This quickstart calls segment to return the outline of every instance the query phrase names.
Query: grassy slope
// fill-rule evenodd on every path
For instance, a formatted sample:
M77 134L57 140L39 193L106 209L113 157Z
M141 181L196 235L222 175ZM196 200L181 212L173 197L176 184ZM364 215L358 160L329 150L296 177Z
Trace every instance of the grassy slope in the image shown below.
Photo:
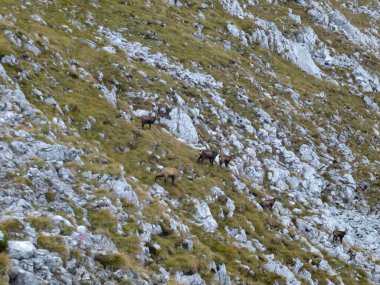
M114 118L117 113L99 94L98 90L92 85L98 80L92 77L87 83L79 79L73 73L69 73L70 67L60 63L52 54L59 52L65 60L77 59L80 65L92 74L101 69L105 76L104 83L114 78L121 83L121 90L148 90L167 95L172 85L180 94L188 92L183 86L165 74L159 75L169 83L167 87L156 81L150 86L136 71L143 70L154 76L155 71L143 63L126 61L124 53L118 52L114 55L94 50L76 38L86 38L96 41L96 27L83 31L77 30L66 21L71 17L70 9L77 9L76 18L84 23L85 11L91 11L99 23L111 28L129 27L124 34L128 39L140 41L156 50L177 58L187 68L192 60L199 62L204 69L218 80L229 82L230 93L239 84L250 90L248 96L278 120L286 119L278 112L283 106L262 97L257 90L251 88L248 81L240 80L244 73L253 69L244 55L255 52L272 65L278 76L278 80L291 85L305 98L311 98L310 94L322 91L328 92L329 104L314 103L312 112L327 116L339 110L341 116L347 118L347 125L343 124L338 128L352 128L363 132L370 126L361 124L355 113L345 111L341 103L342 99L358 113L366 114L364 105L361 99L345 90L306 75L280 57L258 48L247 48L234 44L234 51L228 53L223 50L223 43L214 41L219 32L226 33L225 15L220 6L216 4L216 9L203 11L207 18L216 20L205 22L204 33L210 36L209 40L199 41L192 35L195 31L192 15L196 13L201 1L194 1L190 8L177 9L163 5L161 1L151 1L151 8L138 1L121 4L117 1L102 1L102 9L96 9L88 5L81 10L77 1L56 1L60 4L50 4L46 8L36 4L26 10L8 8L20 5L6 0L0 9L0 13L6 14L11 11L18 20L17 26L4 21L1 26L29 37L39 42L42 34L49 37L49 49L38 58L10 44L4 37L0 37L0 55L12 53L19 55L26 54L44 66L44 71L37 75L26 60L22 60L20 68L5 67L10 76L15 76L20 69L30 71L30 80L19 82L29 100L49 118L58 115L55 110L38 101L30 92L34 87L53 95L61 107L69 104L73 110L63 115L64 120L73 119L72 129L79 129L90 114L98 120L91 131L79 131L81 138L76 138L73 130L64 136L53 126L47 129L33 129L36 134L52 130L64 144L84 149L85 168L98 172L107 172L115 176L119 175L119 164L123 165L128 176L139 178L139 198L145 197L144 193L153 181L154 173L146 171L146 167L151 165L152 156L146 152L153 150L162 157L158 164L165 165L177 165L180 158L190 175L201 177L193 182L186 179L187 174L174 186L166 186L171 198L178 198L185 206L176 210L176 215L185 222L192 209L191 205L186 206L186 196L200 198L209 193L211 186L217 185L236 202L236 212L233 218L218 221L221 230L225 225L243 227L250 236L260 240L268 249L264 253L252 254L244 250L224 245L229 238L221 231L216 235L207 234L194 225L190 228L195 240L195 250L184 259L184 251L172 247L179 238L173 234L155 237L154 241L161 245L162 249L153 259L153 263L145 270L156 271L158 264L164 264L173 270L200 271L205 279L209 278L206 268L210 260L227 263L228 272L249 282L267 283L279 277L262 270L264 254L276 251L276 257L285 264L292 264L294 258L299 257L305 264L305 268L324 285L326 274L312 265L319 261L301 248L299 242L273 236L281 226L272 216L258 212L241 194L235 193L231 177L226 170L213 169L195 164L196 152L155 127L150 131L142 131L137 120L130 123ZM104 233L114 241L128 260L127 265L142 270L132 257L139 249L134 246L136 222L132 220L126 226L130 231L130 237L122 237L114 234L112 229L116 222L109 218L104 223L94 224L94 230ZM143 210L145 219L151 222L162 222L165 209L155 200ZM170 45L155 46L154 41L138 36L148 29L155 31L161 39ZM373 160L378 160L377 154L364 146L349 143L356 153L361 153ZM254 122L255 118L250 110L242 110L233 98L227 97L229 107L242 113ZM134 78L128 79L115 72L111 62L126 66ZM29 18L32 13L39 13L39 9L45 10L47 15L42 15L48 26L42 26ZM316 133L316 124L300 116L292 119L308 127L312 135ZM237 257L245 264L249 265L258 274L252 277L235 263ZM255 76L271 91L273 82L266 74ZM128 105L141 106L147 105L137 100L119 102L119 107L128 110ZM342 273L344 284L356 284L351 274ZM143 25L144 21L164 21L166 28L156 25ZM54 87L46 77L48 73L61 83ZM66 33L59 28L63 23L73 29L73 34ZM232 64L238 62L244 69L231 72ZM116 149L120 146L127 146L132 150L124 154ZM222 203L218 201L211 207L214 214ZM275 8L283 15L287 8L281 5ZM99 162L99 155L107 159L106 165ZM251 222L256 229L253 233L246 222ZM247 24L234 18L237 24L243 27ZM112 125L102 125L105 119L111 120ZM367 122L377 120L372 115L368 115ZM346 266L336 260L336 267ZM94 145L99 149L98 154L94 154ZM352 135L348 140L354 142L356 136ZM125 203L126 211L134 212ZM113 196L99 190L99 195L107 195ZM209 96L205 94L190 94L194 96ZM80 166L73 164L74 169L81 170ZM105 139L100 138L99 133L104 133ZM79 223L80 217L72 217ZM337 277L329 276L333 282ZM97 217L95 212L89 216ZM295 142L294 148L300 145Z

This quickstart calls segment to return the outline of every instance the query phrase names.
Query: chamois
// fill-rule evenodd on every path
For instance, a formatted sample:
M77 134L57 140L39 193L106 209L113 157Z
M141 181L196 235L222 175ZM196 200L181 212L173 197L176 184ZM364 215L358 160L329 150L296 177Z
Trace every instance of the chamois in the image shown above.
M180 164L178 168L170 167L164 167L161 172L161 174L156 175L155 180L155 182L158 178L163 177L164 177L165 185L168 177L170 177L172 181L173 186L174 184L175 179L179 177L181 173L182 168L182 164Z
M347 232L347 230L341 231L336 228L333 232L333 243L336 242L338 242L339 239L342 244L342 241Z
M260 203L261 207L265 210L267 208L272 211L274 205L277 199L276 197L274 198L267 199L265 200Z
M197 162L203 162L204 159L208 159L210 162L211 166L213 166L214 161L216 157L218 154L219 153L215 150L207 149L209 150L202 150L198 158Z
M151 129L151 125L155 123L155 121L159 121L159 117L158 115L154 116L150 116L151 115L147 116L142 116L141 119L142 128L144 129L144 126L147 124L149 124L149 129Z
M229 164L231 160L235 158L235 155L228 155L220 154L219 157L219 164L221 168L224 163L225 167L228 167L228 163Z

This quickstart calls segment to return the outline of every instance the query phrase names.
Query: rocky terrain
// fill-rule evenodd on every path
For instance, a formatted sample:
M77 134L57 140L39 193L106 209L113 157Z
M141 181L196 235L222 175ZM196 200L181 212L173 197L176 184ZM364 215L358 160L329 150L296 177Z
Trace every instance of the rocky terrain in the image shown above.
M0 260L1 284L33 285L42 284L223 284L380 284L379 142L380 86L380 2L371 0L325 1L190 0L2 0L0 8ZM227 167L210 166L208 162L196 163L200 150L212 148L221 153L237 155ZM181 164L184 169L174 185L153 178L166 166L176 167ZM140 116L159 115L160 121L142 130ZM261 207L261 202L270 197L278 198L272 211ZM343 242L333 242L334 229L346 231Z

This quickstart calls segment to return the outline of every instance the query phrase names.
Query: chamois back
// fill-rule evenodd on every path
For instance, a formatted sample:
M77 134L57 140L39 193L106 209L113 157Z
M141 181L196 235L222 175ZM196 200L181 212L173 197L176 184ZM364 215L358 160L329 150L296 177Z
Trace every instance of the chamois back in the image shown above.
M155 123L157 121L159 121L159 117L158 115L154 116L150 116L150 115L148 116L141 116L140 118L142 126L143 129L146 124L150 125L149 126L149 129L151 129L151 125Z
M237 156L233 155L228 155L220 154L219 157L219 166L220 164L221 168L224 163L225 167L228 167L228 165L230 162L231 161Z
M216 150L210 149L206 149L208 150L203 150L201 151L197 160L197 162L203 162L204 159L208 159L212 167L218 152Z
M167 179L168 178L170 178L172 180L172 184L174 185L174 181L181 175L182 165L180 164L178 168L172 167L165 167L162 169L160 174L156 175L155 180L155 182L158 178L163 177L164 177L164 181L166 185Z

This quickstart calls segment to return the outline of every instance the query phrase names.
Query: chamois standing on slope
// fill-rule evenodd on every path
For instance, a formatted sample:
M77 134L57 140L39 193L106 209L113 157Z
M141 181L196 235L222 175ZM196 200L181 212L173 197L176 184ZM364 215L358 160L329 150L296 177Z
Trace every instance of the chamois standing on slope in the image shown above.
M144 126L147 124L149 124L149 129L151 129L151 125L155 123L157 121L159 121L159 117L158 115L154 116L149 115L147 116L141 116L141 121L142 127L144 130Z
M224 163L225 167L228 167L228 165L232 159L233 160L236 156L234 155L228 155L220 154L219 157L219 164L221 168Z
M266 208L272 211L274 205L277 200L276 196L275 198L273 198L267 199L261 202L260 205L265 211Z
M333 232L333 243L338 242L339 239L342 244L343 239L347 232L347 230L341 231L336 228Z
M208 159L212 167L214 162L214 161L218 153L216 150L214 150L208 149L210 150L202 150L198 158L197 162L203 162L204 159Z
M172 181L173 186L176 178L177 179L181 174L182 166L181 162L180 165L177 167L179 168L171 167L164 167L161 172L161 174L156 175L155 180L155 182L158 178L163 177L164 177L164 180L165 184L166 184L168 176Z

